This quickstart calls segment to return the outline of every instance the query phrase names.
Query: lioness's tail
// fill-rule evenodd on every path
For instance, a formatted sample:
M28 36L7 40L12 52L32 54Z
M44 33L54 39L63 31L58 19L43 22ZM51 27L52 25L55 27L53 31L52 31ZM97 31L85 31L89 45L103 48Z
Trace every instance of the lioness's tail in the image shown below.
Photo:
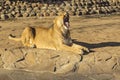
M16 38L10 34L8 38L15 41L21 41L21 38Z

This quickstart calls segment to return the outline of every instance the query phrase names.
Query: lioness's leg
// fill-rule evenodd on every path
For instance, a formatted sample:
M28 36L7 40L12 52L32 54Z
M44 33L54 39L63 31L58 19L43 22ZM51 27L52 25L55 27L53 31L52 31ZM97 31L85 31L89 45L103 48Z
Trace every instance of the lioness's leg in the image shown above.
M83 54L83 51L85 51L89 52L88 48L75 44L74 44L71 46L63 45L61 49L66 51L70 51L77 54Z
M8 38L15 41L22 41L23 44L27 44L26 43L31 41L27 41L30 40L28 39L33 37L31 37L32 35L32 31L31 27L26 27L23 31L23 32L20 38L16 38L14 37L10 34Z
M79 45L78 45L74 43L72 46L73 47L78 48L84 51L89 52L89 49L86 47Z
M32 47L36 47L35 46L33 42L34 37L35 37L33 29L35 28L30 27L26 27L23 32L21 38L22 38L22 42L24 46Z
M23 31L23 32L20 38L16 38L11 35L9 35L9 39L16 41L22 41L23 45L26 46L31 47L35 47L34 42L33 44L33 40L35 36L35 32L34 28L28 27L26 27Z

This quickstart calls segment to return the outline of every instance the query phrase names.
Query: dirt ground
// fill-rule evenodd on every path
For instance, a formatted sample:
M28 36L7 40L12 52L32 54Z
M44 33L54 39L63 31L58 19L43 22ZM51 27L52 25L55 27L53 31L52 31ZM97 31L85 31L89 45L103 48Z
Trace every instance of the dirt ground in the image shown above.
M64 77L59 76L59 78L56 78L57 76L52 77L52 79L50 78L45 78L42 80L61 80L119 80L120 78L120 77L116 76L118 72L119 73L120 73L119 69L120 57L120 17L119 15L117 16L99 17L100 18L92 17L93 18L87 17L72 17L70 18L70 22L71 28L70 26L71 34L72 38L75 43L88 47L91 51L91 52L83 56L83 58L82 62L88 62L92 59L89 58L93 56L91 55L98 56L93 58L98 59L94 61L102 61L100 60L104 58L102 57L106 57L106 53L113 57L116 57L117 55L117 62L112 67L113 70L117 71L117 73L112 72L105 70L107 71L102 70L106 73L110 73L106 75L104 74L98 76L97 74L91 77L85 76L83 77L78 75L73 74L71 77L71 74L70 77L66 76L66 78ZM23 47L21 43L19 42L15 42L8 39L8 35L11 34L13 34L19 38L23 30L26 26L43 26L47 27L51 25L54 18L38 18L40 19L32 18L28 18L26 19L20 19L4 21L0 21L0 48L9 49L14 49L19 47ZM79 73L83 70L81 70L79 68L78 73ZM74 76L76 76L76 78L76 79L72 78L73 75ZM101 79L98 77L103 76L104 76L103 79L101 77ZM102 66L105 67L106 69L110 67ZM9 79L11 80L16 80L14 79ZM37 80L35 79L31 79L32 80ZM106 60L107 61L109 58L106 59ZM103 64L99 64L97 65L101 65ZM89 71L87 70L88 72L86 73L89 73ZM113 77L117 77L114 79ZM29 79L25 79L25 80L29 80ZM112 76L110 74L114 75ZM9 80L8 79L4 79L7 80ZM111 62L110 64L112 65ZM45 76L48 74L44 75ZM79 76L79 79L77 79L78 78ZM66 79L63 79L64 78Z

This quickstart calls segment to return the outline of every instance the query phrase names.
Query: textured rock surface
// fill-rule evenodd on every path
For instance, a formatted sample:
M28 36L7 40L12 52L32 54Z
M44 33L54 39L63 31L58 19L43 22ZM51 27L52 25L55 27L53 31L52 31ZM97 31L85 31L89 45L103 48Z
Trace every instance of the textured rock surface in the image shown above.
M113 14L120 14L120 4L119 6L120 1L118 0L96 0L98 1L94 0L84 0L86 1L80 0L82 1L78 0L64 1L61 0L57 1L55 0L51 2L48 2L52 0L47 0L46 2L42 2L45 0L28 0L30 1L24 0L26 1L20 0L21 1L17 0L17 1L12 0L14 1L7 0L3 0L3 3L1 0L0 5L0 19L3 20L16 18L23 17L35 17L40 18L38 17L54 16L58 15L59 12L63 11L67 11L71 14L69 15L75 16L86 15L90 15L97 14L95 15L103 14L107 15L108 13L108 15Z
M79 55L77 55L73 53L58 51L48 50L34 49L30 48L32 49L20 49L6 50L4 49L0 50L1 55L0 59L1 57L1 67L5 68L3 69L8 69L12 70L17 69L22 69L30 71L46 71L50 72L48 71L59 73L64 73L72 71L72 72L76 70L77 67L76 67L80 60L81 60L81 56Z
M120 73L109 73L99 74L85 75L81 75L77 73L76 75L76 73L72 74L62 75L64 74L55 74L48 72L43 72L45 73L39 72L31 72L23 71L15 70L17 71L9 70L5 70L1 69L0 72L1 70L0 76L0 80L119 80L120 79L119 74L120 76Z

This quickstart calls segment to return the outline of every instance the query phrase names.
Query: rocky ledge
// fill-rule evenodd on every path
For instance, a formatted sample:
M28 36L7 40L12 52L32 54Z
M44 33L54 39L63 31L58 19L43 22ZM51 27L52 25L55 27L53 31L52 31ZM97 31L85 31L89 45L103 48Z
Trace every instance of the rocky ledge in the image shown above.
M106 53L104 53L104 55L101 53L97 53L91 52L88 56L84 55L82 59L80 55L68 52L58 51L43 49L31 49L33 48L27 49L22 48L18 48L16 49L8 49L10 50L4 49L0 49L0 67L5 69L14 70L20 70L40 72L40 71L45 72L61 73L76 72L80 73L81 74L85 74L102 73L107 73L115 71L120 70L120 65L119 67L120 61L120 59L118 55L116 54L110 55L112 54Z
M64 73L72 71L72 72L77 70L77 66L81 59L81 57L82 56L78 55L68 52L57 51L51 50L47 50L43 49L45 50L37 49L15 49L9 50L1 49L0 51L1 55L0 60L0 67L6 69L13 70L18 69L22 69L28 71L40 71L47 72L45 71L59 73Z
M104 55L103 55L100 53L96 53L92 52L88 55L84 55L82 59L80 55L79 55L68 52L58 51L43 49L21 48L18 48L14 49L0 49L0 66L1 68L0 79L11 80L18 80L17 78L24 80L34 79L37 80L41 79L42 80L54 80L52 79L61 80L65 80L69 79L70 80L74 79L81 80L118 80L120 79L119 75L120 75L119 71L120 69L119 63L120 65L120 56L115 55L111 55L108 53L104 53ZM64 75L63 77L63 74L65 74L68 73L68 75ZM73 74L70 74L71 73Z

